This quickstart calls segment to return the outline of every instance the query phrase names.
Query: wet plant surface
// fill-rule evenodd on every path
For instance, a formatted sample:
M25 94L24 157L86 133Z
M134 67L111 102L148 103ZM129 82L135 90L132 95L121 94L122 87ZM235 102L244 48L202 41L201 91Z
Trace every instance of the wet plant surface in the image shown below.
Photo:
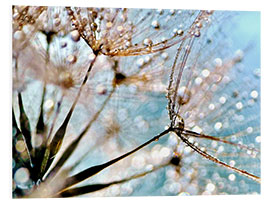
M12 117L12 154L13 198L95 196L133 196L227 194L260 194L260 63L259 12L237 12L227 11L101 8L55 7L13 6L12 55L13 86ZM256 26L248 29L245 19Z

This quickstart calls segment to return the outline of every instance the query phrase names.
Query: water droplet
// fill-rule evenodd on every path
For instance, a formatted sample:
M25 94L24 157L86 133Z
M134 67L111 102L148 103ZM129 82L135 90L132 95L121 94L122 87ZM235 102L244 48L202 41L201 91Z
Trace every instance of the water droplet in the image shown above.
M177 35L181 36L185 33L184 32L182 29L178 29L176 33L177 33Z
M165 52L161 54L161 56L164 60L168 59L168 53Z
M230 166L234 167L235 165L235 161L233 160L232 159L229 163Z
M98 25L94 22L92 23L91 24L91 29L92 31L96 31L98 27Z
M257 143L260 143L261 141L261 136L257 136L255 139Z
M124 30L123 26L117 26L117 30L118 32L122 32Z
M144 64L144 59L143 58L139 58L136 62L137 67L139 67L139 68L143 66Z
M145 38L147 39L144 39L143 44L146 46L152 46L153 43L152 40L148 39L150 38Z
M156 20L154 20L154 22L153 20L151 24L153 28L158 29L160 28L160 25L158 21Z
M221 122L217 122L214 127L216 131L219 131L222 127L222 123Z
M219 146L217 152L218 153L222 153L224 151L224 147L223 146Z
M54 101L51 99L47 99L44 104L45 111L47 111L51 110L54 106Z
M260 73L260 69L259 68L254 70L254 75L259 78L261 74Z
M214 62L215 66L220 67L221 67L223 63L221 58L218 58L214 59Z
M200 30L195 30L194 35L196 37L200 37L201 33L200 34Z
M207 77L210 75L210 71L208 69L204 69L202 72L202 76L206 78Z
M199 28L203 27L202 26L202 24L203 23L200 22L196 23L196 27Z
M219 102L222 104L225 104L226 102L226 98L223 96L219 98Z
M234 174L230 174L228 177L229 180L231 181L235 181L236 177Z
M150 56L145 56L144 58L144 62L147 63L149 63L151 60Z
M197 77L195 80L195 84L198 85L200 85L202 82L203 81L201 77Z
M77 30L73 30L70 34L71 34L71 39L76 42L80 40L80 35L78 31Z
M212 183L208 183L206 186L206 190L209 192L213 192L215 189L215 185Z
M19 140L19 142L18 140L15 146L16 150L21 153L24 151L25 151L26 148L25 147L24 141L23 140Z
M240 62L242 60L244 56L244 52L242 50L238 49L235 53L235 58L236 62Z
M237 102L239 103L235 103L237 104L235 105L238 110L240 110L244 107L243 106L242 102Z
M246 130L248 134L249 132L249 134L253 132L253 128L252 127L248 127Z
M69 55L67 58L67 62L70 64L74 64L75 63L77 59L76 56L72 55Z
M176 14L175 13L175 10L174 9L170 9L169 13L172 15Z
M215 109L215 105L212 103L211 104L210 103L208 107L210 110L214 110Z
M253 90L250 94L250 95L253 99L257 99L258 97L258 92L255 90Z
M113 23L111 22L107 22L106 25L107 28L111 28L113 25Z
M30 175L28 169L26 168L20 167L22 168L20 168L15 172L14 179L16 183L22 184L26 183L29 179L30 176L28 175Z

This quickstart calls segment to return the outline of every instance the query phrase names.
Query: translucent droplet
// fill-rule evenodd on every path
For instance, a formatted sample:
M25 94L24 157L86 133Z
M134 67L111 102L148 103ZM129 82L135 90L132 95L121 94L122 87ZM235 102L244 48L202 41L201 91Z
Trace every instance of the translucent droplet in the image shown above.
M47 99L44 104L45 111L51 110L54 106L54 101L51 99Z
M185 33L184 32L182 29L178 29L176 33L177 33L177 35L181 36Z
M259 143L261 142L261 136L257 136L255 139L256 142Z
M117 31L120 32L124 30L123 26L117 26Z
M170 156L171 152L171 150L167 147L163 147L160 151L160 156L164 158Z
M260 69L259 68L254 70L254 75L259 78L261 74L260 73Z
M196 23L196 27L199 28L203 27L202 26L202 24L203 23L200 22Z
M14 178L15 182L21 184L26 183L29 179L30 176L28 175L30 175L28 170L29 169L25 168L22 167L18 169L15 173Z
M136 62L136 64L139 68L143 66L144 64L144 59L143 58L139 58Z
M238 110L241 110L243 108L243 104L241 102L237 102L239 103L235 103L237 104L235 105Z
M221 67L223 63L221 58L217 58L213 60L215 61L214 62L217 67Z
M214 127L216 131L219 131L222 127L222 123L221 122L217 122Z
M214 110L215 108L215 106L212 102L211 105L210 103L208 107L209 109L210 110Z
M200 34L200 30L195 30L194 35L196 37L200 37L201 33Z
M96 31L98 27L98 25L97 24L93 22L92 24L91 22L91 29L92 31Z
M206 190L209 192L213 192L215 189L215 185L212 183L208 183L206 186Z
M72 55L69 55L67 58L67 62L71 64L74 64L75 63L77 59L76 56Z
M144 167L146 163L145 160L146 159L142 156L135 156L132 160L132 164L131 162L132 167L137 168L135 169L140 169Z
M158 21L156 20L154 20L154 22L153 20L151 24L153 28L158 29L159 29L160 25Z
M32 138L32 144L34 148L36 148L40 147L43 142L43 138L42 134L38 134L36 135L35 136L33 140Z
M235 58L236 62L240 62L242 60L244 56L244 52L242 50L238 49L235 53Z
M23 140L19 140L18 142L17 140L15 147L18 152L23 153L21 152L25 151L26 147L25 149L25 144Z
M224 151L224 147L223 146L219 146L217 152L218 153L222 153Z
M73 30L70 34L71 34L71 39L76 42L80 40L80 35L78 31L77 30Z
M162 15L164 12L164 10L162 9L157 9L156 12L160 15Z
M252 127L248 127L246 130L248 134L249 132L249 134L253 132L253 128Z
M107 22L106 25L107 28L111 28L113 25L113 23L111 22Z
M145 56L144 58L144 62L147 63L149 63L151 60L150 56Z
M223 96L219 98L219 102L222 104L225 104L226 102L226 98Z
M175 11L176 10L172 9L168 12L172 15L176 14L175 13Z
M168 59L168 53L165 52L161 54L161 56L164 60Z
M148 39L150 38L145 38L147 39L144 39L143 44L146 46L151 46L153 44L152 40Z
M231 181L235 181L236 177L234 174L230 174L228 177L229 180Z
M250 94L250 95L253 99L257 99L258 97L258 92L255 90L253 90Z
M202 82L203 81L201 77L197 77L195 80L195 84L198 85L200 85Z
M230 166L234 167L235 165L235 161L233 160L232 159L229 163Z
M206 78L207 77L210 75L210 71L208 69L204 69L202 72L202 76Z

